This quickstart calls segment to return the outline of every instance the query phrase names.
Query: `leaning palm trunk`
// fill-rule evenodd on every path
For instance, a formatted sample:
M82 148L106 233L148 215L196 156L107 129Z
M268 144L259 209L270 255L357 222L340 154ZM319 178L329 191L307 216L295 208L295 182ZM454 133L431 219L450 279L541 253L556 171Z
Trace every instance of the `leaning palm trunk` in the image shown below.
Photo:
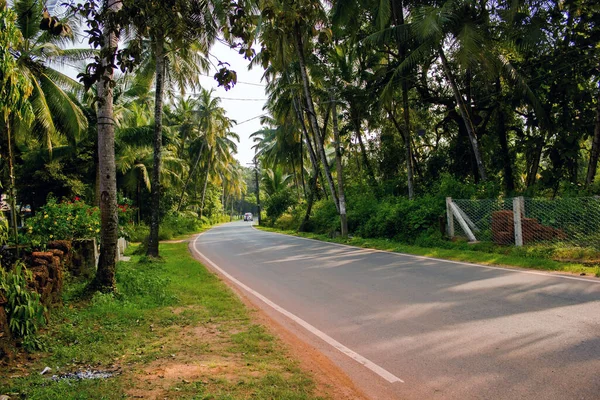
M600 155L600 91L599 89L597 100L597 104L595 126L593 139L586 179L586 186L589 187L593 183L596 173L598 160Z
M101 223L100 256L97 271L92 285L94 289L105 291L115 291L115 272L117 252L118 228L116 175L115 152L114 142L113 93L111 82L113 78L113 70L109 67L101 80L97 84L97 92L99 100L97 109L98 143L99 200ZM105 57L102 62L105 67L111 65L118 46L118 37L110 26L105 26ZM109 1L104 1L109 13L120 11L123 2L114 1L108 5Z
M159 257L159 242L158 238L159 232L160 214L159 216L161 191L160 182L160 176L162 164L162 122L165 62L164 47L164 38L159 35L155 38L156 73L155 92L155 108L154 149L153 166L151 188L151 203L152 207L151 214L150 234L146 256Z
M209 158L208 163L206 168L206 172L204 182L201 199L200 214L200 219L202 219L205 202L205 198L209 176L211 161L212 153Z
M437 50L442 63L444 72L453 92L462 118L465 124L469 137L477 166L479 176L482 181L486 181L486 174L478 141L472 121L468 110L458 89L458 87L450 70L446 56L441 47Z
M348 227L346 209L346 204L344 190L344 188L341 148L340 138L338 126L337 111L337 105L332 97L333 107L332 120L335 145L335 149L336 167L338 188L341 231L341 236L345 239L348 235Z
M324 136L321 135L315 111L309 84L303 48L303 44L301 34L299 23L295 22L294 33L299 64L307 108L308 118L315 137L316 146L324 168L329 188L338 213L339 215L339 204L335 188L323 146Z
M412 161L411 135L410 132L410 116L409 109L408 88L407 79L403 78L402 81L402 97L405 132L404 138L406 155L407 179L408 195L409 199L413 199L414 195L414 177ZM403 4L401 0L398 5L397 1L392 0L391 3L394 22L395 26L400 26L404 25ZM398 50L398 55L403 62L405 58L405 49L404 42L399 35L396 38Z

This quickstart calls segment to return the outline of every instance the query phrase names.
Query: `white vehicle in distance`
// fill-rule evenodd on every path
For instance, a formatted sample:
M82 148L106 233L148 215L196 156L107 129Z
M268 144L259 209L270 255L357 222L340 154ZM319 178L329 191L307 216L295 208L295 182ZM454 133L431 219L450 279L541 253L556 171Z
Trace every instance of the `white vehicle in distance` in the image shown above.
M244 216L244 221L253 221L253 214L251 213L245 213Z

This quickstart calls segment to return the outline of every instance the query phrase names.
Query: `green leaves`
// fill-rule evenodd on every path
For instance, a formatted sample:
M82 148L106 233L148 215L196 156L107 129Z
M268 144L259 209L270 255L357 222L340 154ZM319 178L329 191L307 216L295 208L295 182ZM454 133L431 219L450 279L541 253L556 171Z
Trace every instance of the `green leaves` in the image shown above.
M41 342L32 339L40 327L46 323L45 314L47 310L41 303L39 294L29 289L28 288L27 280L33 279L31 272L26 270L23 264L19 261L15 266L13 271L7 272L0 268L0 290L6 293L7 302L6 307L11 333L16 337L37 345L33 347L41 346Z

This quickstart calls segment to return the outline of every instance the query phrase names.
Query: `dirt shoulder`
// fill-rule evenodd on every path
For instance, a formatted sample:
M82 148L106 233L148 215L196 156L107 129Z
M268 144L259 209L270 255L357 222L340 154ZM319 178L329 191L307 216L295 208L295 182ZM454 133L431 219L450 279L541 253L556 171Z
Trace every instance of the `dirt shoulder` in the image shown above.
M308 372L314 380L316 385L316 395L320 397L343 400L357 399L355 400L370 399L364 392L360 390L350 378L335 364L317 348L303 340L294 332L278 322L263 309L256 304L249 296L226 278L219 275L217 271L212 271L237 294L244 304L250 311L251 319L256 323L266 327L269 332L281 340L292 358L298 360L301 369ZM190 251L196 260L207 265L195 252ZM190 245L194 245L192 239Z

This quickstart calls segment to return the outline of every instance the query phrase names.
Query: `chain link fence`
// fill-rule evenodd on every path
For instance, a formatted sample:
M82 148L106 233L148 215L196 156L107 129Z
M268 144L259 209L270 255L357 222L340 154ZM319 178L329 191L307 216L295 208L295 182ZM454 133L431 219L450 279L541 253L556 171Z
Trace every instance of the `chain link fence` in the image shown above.
M590 197L555 199L527 198L520 197L516 198L486 199L480 200L448 199L448 232L450 236L466 237L471 241L492 241L497 244L508 245L524 245L538 243L564 243L571 246L600 248L600 197Z

